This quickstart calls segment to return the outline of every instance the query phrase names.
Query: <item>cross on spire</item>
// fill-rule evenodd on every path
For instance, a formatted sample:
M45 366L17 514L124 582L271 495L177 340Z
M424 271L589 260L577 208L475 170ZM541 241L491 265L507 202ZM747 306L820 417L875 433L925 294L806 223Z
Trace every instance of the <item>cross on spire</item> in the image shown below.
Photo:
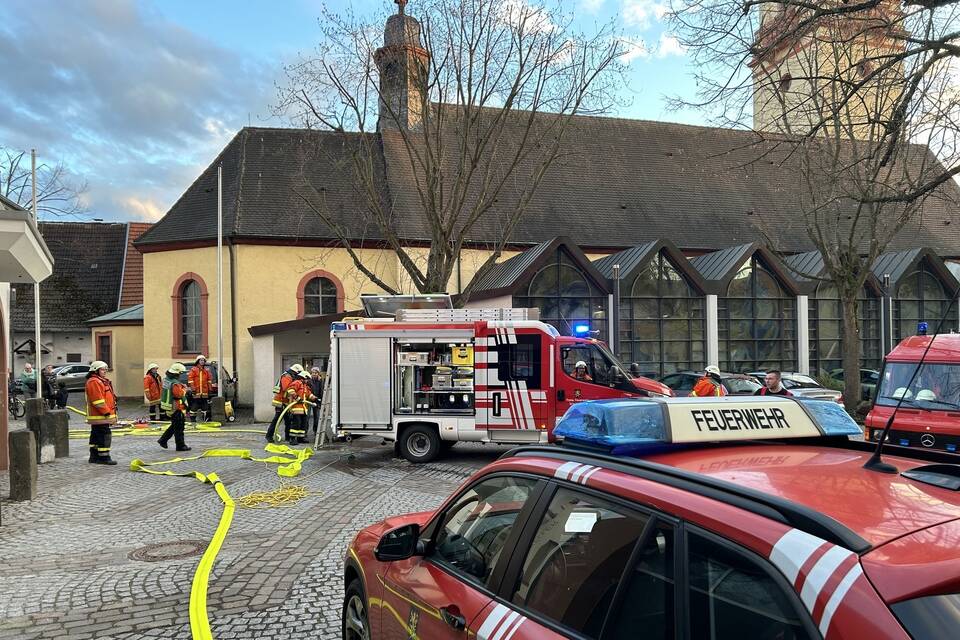
M401 16L405 14L405 7L408 1L409 0L394 0L394 2L398 5L399 9L398 12Z

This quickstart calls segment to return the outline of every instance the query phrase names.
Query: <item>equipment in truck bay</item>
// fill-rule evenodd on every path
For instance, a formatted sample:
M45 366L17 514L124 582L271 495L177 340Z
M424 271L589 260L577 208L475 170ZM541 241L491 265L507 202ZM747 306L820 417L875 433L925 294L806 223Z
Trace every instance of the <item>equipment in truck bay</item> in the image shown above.
M371 434L395 441L401 454L413 462L428 462L453 443L464 441L514 444L547 442L557 421L571 405L584 400L670 395L670 390L659 382L631 375L600 340L561 336L553 326L537 321L537 310L511 309L402 309L395 312L396 319L353 319L331 325L330 400L332 430L347 435ZM576 362L586 363L590 375L578 378L573 375Z

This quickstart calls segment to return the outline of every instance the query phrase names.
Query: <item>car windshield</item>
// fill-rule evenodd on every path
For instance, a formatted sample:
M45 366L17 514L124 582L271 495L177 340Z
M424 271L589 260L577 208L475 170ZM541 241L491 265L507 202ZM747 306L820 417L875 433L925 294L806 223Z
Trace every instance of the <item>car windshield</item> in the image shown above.
M761 384L752 378L727 377L722 379L724 385L731 394L752 394L761 388Z
M960 364L924 363L917 372L918 363L908 363L888 362L882 372L879 391L877 395L876 404L884 406L896 406L901 399L905 405L932 410L943 410L960 408Z
M804 375L794 374L788 378L784 378L782 381L783 386L789 389L792 388L822 388L822 385L812 378Z

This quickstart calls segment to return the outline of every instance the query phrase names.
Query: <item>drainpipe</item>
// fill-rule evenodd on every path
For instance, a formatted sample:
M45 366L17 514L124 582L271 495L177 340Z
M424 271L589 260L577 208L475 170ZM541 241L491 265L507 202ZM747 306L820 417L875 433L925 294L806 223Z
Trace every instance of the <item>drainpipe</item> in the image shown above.
M621 264L613 264L613 290L611 314L612 326L610 340L611 351L619 357L620 345L619 333L621 294L620 288Z
M893 349L893 310L891 290L891 278L890 274L883 274L882 281L884 290L882 301L882 320L881 324L883 357Z
M236 257L233 240L228 238L227 243L230 261L230 295L231 317L231 351L234 377L238 376L237 341L237 316L236 293L237 289L236 268ZM239 385L234 385L234 395L233 402L235 406L239 404Z
M810 375L809 349L809 320L808 295L797 295L797 348L798 370L801 374Z

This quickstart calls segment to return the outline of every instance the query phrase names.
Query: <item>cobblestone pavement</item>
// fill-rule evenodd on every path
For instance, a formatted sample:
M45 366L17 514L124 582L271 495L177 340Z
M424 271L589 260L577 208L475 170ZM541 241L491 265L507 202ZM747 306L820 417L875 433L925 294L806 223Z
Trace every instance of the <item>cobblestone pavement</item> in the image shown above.
M132 472L124 465L134 458L156 461L175 457L148 437L116 437L113 446L117 467L87 465L85 441L71 440L72 457L39 467L39 499L23 503L3 502L0 530L0 638L100 638L117 640L139 638L190 638L188 607L191 580L200 555L183 555L194 549L201 552L218 523L222 505L210 487L190 478L164 477ZM416 466L393 457L391 448L369 438L321 451L304 464L301 477L291 481L316 493L290 507L254 510L238 509L210 581L208 607L214 638L339 638L342 591L341 564L347 544L357 530L388 515L433 508L475 470L496 458L504 449L493 446L458 445L440 462ZM178 470L216 471L234 498L280 486L275 466L232 458L213 458L177 464ZM208 448L262 448L263 437L255 434L187 435L194 454ZM181 541L185 542L165 550L143 547ZM0 495L8 497L8 477L3 473Z

